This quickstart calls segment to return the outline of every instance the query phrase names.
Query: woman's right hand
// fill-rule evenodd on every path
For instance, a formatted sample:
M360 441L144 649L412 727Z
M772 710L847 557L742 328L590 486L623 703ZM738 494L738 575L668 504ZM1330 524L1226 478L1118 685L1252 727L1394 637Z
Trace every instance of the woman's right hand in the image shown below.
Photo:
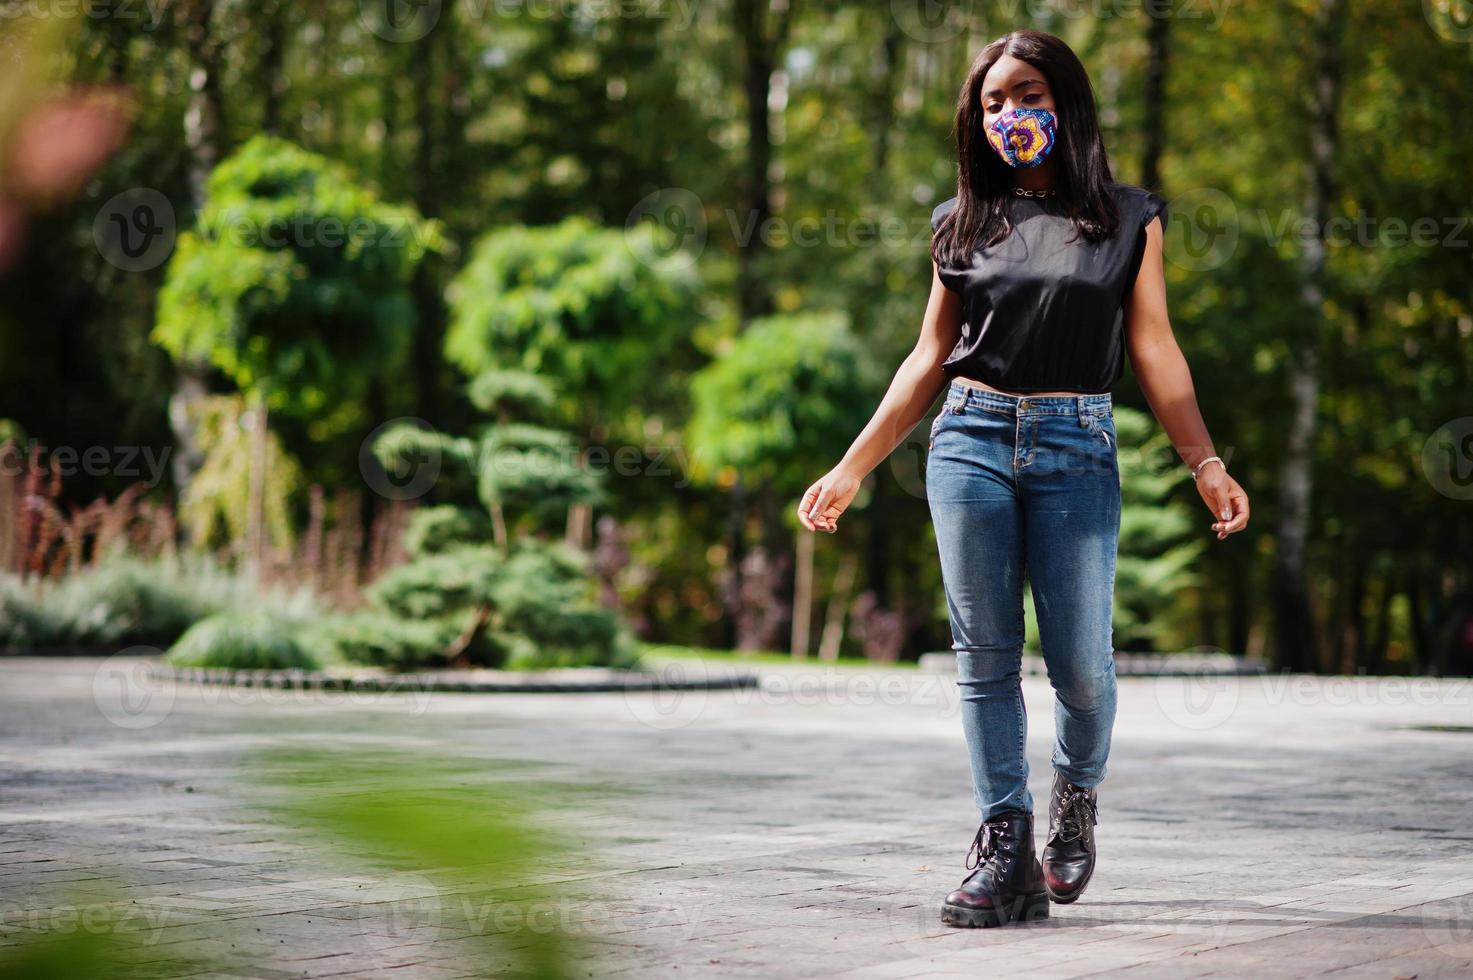
M853 473L841 468L835 468L810 487L803 496L798 507L798 518L804 527L812 531L822 530L831 533L836 532L836 521L856 495L862 480Z

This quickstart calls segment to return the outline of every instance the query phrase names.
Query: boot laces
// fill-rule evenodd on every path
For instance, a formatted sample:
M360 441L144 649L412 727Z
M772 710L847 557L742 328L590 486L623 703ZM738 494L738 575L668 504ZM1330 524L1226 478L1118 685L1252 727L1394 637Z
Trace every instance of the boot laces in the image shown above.
M1087 819L1090 827L1096 825L1098 821L1096 801L1090 798L1089 791L1069 784L1062 791L1056 812L1057 831L1056 838L1061 841L1077 841L1083 836Z
M968 852L966 867L969 870L979 869L985 862L997 854L999 839L1005 836L1008 825L1006 818L983 822Z

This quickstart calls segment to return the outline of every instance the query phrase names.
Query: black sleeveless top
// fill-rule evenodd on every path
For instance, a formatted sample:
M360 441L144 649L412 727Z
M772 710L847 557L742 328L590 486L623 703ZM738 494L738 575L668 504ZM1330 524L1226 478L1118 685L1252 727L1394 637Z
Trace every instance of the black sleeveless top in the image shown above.
M1076 236L1073 224L1054 199L1010 195L1012 231L1001 243L975 251L971 267L940 266L940 279L961 298L961 329L958 343L941 367L948 377L962 375L1003 390L1024 393L1050 390L1107 393L1124 373L1124 304L1144 255L1146 225L1159 213L1165 223L1166 202L1160 195L1135 185L1116 183L1111 186L1121 211L1121 224L1114 237L1093 243ZM936 207L932 214L932 232L957 203L952 197Z

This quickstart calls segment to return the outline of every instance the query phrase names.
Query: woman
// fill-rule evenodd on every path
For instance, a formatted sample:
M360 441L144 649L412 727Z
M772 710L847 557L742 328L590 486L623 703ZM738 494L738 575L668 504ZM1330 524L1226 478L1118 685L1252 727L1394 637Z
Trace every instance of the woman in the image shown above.
M961 89L957 113L958 187L933 213L933 282L922 331L873 417L839 464L804 493L798 512L804 528L832 533L864 477L889 455L945 388L946 400L930 431L926 482L953 636L975 800L983 818L965 865L973 872L942 902L942 921L957 926L989 926L1047 916L1050 899L1066 904L1079 898L1094 871L1097 787L1105 775L1116 701L1111 621L1120 513L1120 479L1110 390L1122 375L1125 349L1149 405L1193 475L1219 541L1246 527L1249 500L1216 454L1196 402L1193 381L1168 321L1162 256L1164 200L1156 194L1112 179L1086 70L1063 41L1047 33L1017 30L983 48ZM1033 842L1033 799L1027 786L1026 717L1020 682L1025 570L1032 590L1045 662L1056 700L1049 834L1040 860Z

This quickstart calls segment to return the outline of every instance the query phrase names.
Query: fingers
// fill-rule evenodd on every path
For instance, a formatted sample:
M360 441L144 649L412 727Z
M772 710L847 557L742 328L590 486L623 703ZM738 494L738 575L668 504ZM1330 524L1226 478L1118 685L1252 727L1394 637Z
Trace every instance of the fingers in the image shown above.
M812 503L816 497L820 487L818 483L807 490L798 504L797 517L804 528L811 531L817 530L809 515Z
M821 487L812 506L810 516L820 529L832 532L836 529L833 519L825 515L834 495L831 486L825 483Z
M830 533L836 533L836 522L825 515L825 511L833 495L825 483L821 481L812 486L805 494L800 502L797 515L801 524L810 531L826 531Z
M1250 514L1249 504L1246 494L1240 489L1234 489L1229 496L1234 515L1229 521L1224 529L1229 533L1241 530L1247 525Z
M1210 506L1216 519L1211 526L1212 530L1216 532L1219 541L1226 537L1225 528L1232 518L1233 513L1227 487L1220 485L1214 485L1209 489Z
M1213 494L1215 510L1219 519L1213 523L1212 528L1216 532L1219 540L1246 527L1249 517L1249 509L1247 495L1234 483L1229 487L1215 489Z

